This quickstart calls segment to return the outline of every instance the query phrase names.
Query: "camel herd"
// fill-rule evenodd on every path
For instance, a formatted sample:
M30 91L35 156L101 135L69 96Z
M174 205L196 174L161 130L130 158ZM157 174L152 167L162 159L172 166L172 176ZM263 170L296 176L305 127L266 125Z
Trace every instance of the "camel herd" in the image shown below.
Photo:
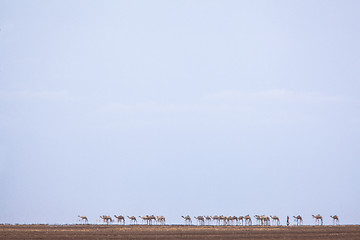
M145 222L147 225L151 225L154 223L165 225L165 222L166 220L164 216L144 215L146 216L139 216L139 217L142 221L143 225ZM119 216L115 215L114 214L114 219L112 217L107 215L102 215L99 220L107 224L114 222L114 221L115 218L119 224L125 224L125 217L121 215ZM130 220L130 224L137 224L138 222L136 217L134 216L128 216L126 217ZM87 224L88 222L88 218L85 216L79 216L81 215L77 216L80 218L81 223Z
M216 216L200 216L194 217L198 225L208 225L212 224L221 225L245 225L247 226L252 225L252 219L250 215L242 216L222 216L224 215L219 216L215 215ZM257 225L268 226L273 225L280 226L280 220L278 216L255 215L254 217ZM315 220L315 225L323 225L323 217L319 214L315 215L312 215ZM298 216L293 216L296 225L303 225L303 219L299 214ZM192 218L188 215L186 216L182 216L185 222L185 225L192 225ZM330 216L333 220L333 224L335 225L339 224L339 220L338 216L334 215L335 216ZM287 220L287 225L290 225L289 218Z
M252 219L250 215L242 216L227 216L219 215L221 216L214 215L216 216L198 216L194 218L198 225L209 225L213 224L218 225L243 225L247 226L252 225ZM257 225L268 226L273 225L280 226L280 220L278 216L255 215L256 223ZM154 224L158 224L165 225L166 220L164 216L144 215L146 216L139 216L143 224L151 225ZM107 224L114 222L116 220L120 224L125 224L125 217L121 215L120 216L114 215L114 219L111 217L106 215L100 216L100 221ZM315 225L323 225L323 217L319 214L312 216L315 221ZM296 225L303 225L303 218L299 215L297 216L293 216L294 222L296 222ZM184 220L186 225L193 225L192 218L188 215L186 216L181 216ZM134 216L126 216L129 220L131 224L138 224L137 218ZM89 219L85 216L78 216L81 223L87 224ZM335 216L330 216L333 220L334 225L339 225L339 219L337 215L333 215ZM287 218L287 225L290 224L288 216Z

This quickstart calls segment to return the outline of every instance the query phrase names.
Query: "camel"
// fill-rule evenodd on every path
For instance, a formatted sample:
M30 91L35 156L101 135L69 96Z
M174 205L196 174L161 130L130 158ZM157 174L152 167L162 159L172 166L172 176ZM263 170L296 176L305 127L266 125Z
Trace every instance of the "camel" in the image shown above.
M103 219L103 221L107 223L108 225L110 221L110 223L113 222L113 219L109 216L104 215L99 217L102 219Z
M256 215L254 216L256 219L257 224L261 223L260 222L260 216Z
M276 216L270 216L272 219L273 225L274 223L274 221L276 225L280 225L280 221L278 217Z
M149 218L150 226L152 223L152 221L156 222L156 217L153 215L149 216Z
M185 216L186 217L182 216L180 217L184 218L186 226L187 225L192 225L192 221L190 216L189 215Z
M233 219L231 221L233 225L234 221L237 226L238 224L238 219L239 221L238 217L234 216L230 217Z
M227 224L228 225L234 225L234 221L237 225L238 221L238 218L235 216L228 216L230 217L225 217Z
M270 217L269 217L265 215L261 215L263 216L260 216L261 224L264 225L270 225Z
M198 220L198 224L200 225L204 225L205 221L205 220L203 216L199 216L197 217L193 217Z
M265 215L260 216L258 215L253 216L257 219L257 223L260 225L269 225L270 219L270 218Z
M269 217L265 215L264 217L264 221L265 223L263 224L268 225L270 226L270 217Z
M87 225L88 221L88 218L85 216L78 216L80 219L81 223L86 223Z
M303 224L303 220L301 216L299 215L297 216L292 216L294 217L294 221L298 222L297 223L298 226L299 224L302 225Z
M130 219L130 223L136 224L137 222L137 220L135 216L126 216Z
M148 215L141 217L142 216L138 216L143 220L143 223L145 220L148 225L152 225L152 221L155 221L155 223L157 219L156 218L154 215L148 216L150 215Z
M230 224L231 218L232 217L224 216L223 217L223 224L226 225Z
M250 216L248 215L247 215L244 217L245 221L245 225L252 225L252 220Z
M157 216L156 219L157 222L163 225L165 224L165 220L166 221L164 216Z
M219 226L220 224L220 220L219 216L216 215L211 218L215 221L215 224L216 222Z
M333 215L335 216L331 216L329 217L333 218L333 224L335 225L339 224L339 219L337 215Z
M244 223L244 218L246 217L242 216L239 216L238 218L238 222L241 222L241 225L245 224Z
M207 225L210 225L212 219L211 216L204 216L205 219L207 223Z
M143 224L145 220L146 222L147 223L145 224L150 225L150 217L147 215L143 216L140 216L138 217L142 219L142 224Z
M114 215L115 218L117 218L117 222L119 223L123 222L121 223L125 224L125 220L124 216L121 215L119 216Z
M313 214L312 216L315 220L315 226L318 222L319 226L321 222L321 225L323 225L323 219L321 215L319 214L315 216Z
M224 226L225 224L226 226L227 219L228 218L222 215L220 216L219 217L219 223L220 225L222 220Z

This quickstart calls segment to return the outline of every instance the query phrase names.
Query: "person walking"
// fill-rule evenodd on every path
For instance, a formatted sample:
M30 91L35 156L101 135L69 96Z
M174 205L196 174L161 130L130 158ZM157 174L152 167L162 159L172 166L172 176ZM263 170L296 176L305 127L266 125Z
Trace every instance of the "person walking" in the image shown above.
M289 220L289 216L287 216L287 226L291 225L290 224Z

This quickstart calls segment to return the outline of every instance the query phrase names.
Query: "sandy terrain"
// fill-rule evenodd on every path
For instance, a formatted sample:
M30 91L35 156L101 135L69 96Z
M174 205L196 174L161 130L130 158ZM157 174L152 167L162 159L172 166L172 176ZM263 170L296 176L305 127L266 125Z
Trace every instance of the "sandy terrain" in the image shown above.
M0 225L0 239L85 239L89 240L102 239L310 239L360 239L360 225L330 226L319 226L265 227L253 226L249 227L241 226L192 226L176 225L156 226L136 225L130 226L108 225Z

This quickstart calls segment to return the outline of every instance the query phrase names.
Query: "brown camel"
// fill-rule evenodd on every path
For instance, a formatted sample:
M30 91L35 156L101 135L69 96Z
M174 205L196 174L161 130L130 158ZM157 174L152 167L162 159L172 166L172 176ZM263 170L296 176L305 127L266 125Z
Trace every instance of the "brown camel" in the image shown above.
M296 216L293 216L294 218L294 221L298 222L297 223L298 226L299 224L302 225L303 224L303 220L301 216L299 215L295 217Z
M199 216L197 217L193 217L198 220L198 224L200 225L204 225L205 221L205 220L203 216Z
M220 225L222 220L224 226L225 224L226 226L227 221L227 217L222 215L220 216L219 217L219 218Z
M149 216L150 222L151 225L152 223L152 221L156 222L156 217L154 215L150 215L152 216Z
M313 214L312 216L315 220L315 226L318 222L319 226L320 224L323 225L323 219L321 215L319 214L315 216Z
M280 219L276 216L270 216L272 219L273 225L274 223L274 221L276 225L280 225Z
M220 225L220 217L216 215L211 218L215 221L216 224Z
M126 216L130 219L130 223L136 224L137 222L137 220L135 216Z
M242 216L239 216L238 218L239 224L240 222L242 226L244 223L244 218L246 217Z
M104 215L99 217L102 219L103 219L103 221L107 223L108 225L110 221L110 223L113 222L113 219L109 216Z
M247 215L244 217L245 221L245 225L252 225L252 220L250 216L248 215Z
M115 218L117 218L117 222L119 223L123 222L121 223L125 224L125 220L124 216L121 215L119 216L114 215Z
M144 224L144 220L148 226L149 224L150 226L150 217L147 215L143 216L140 216L138 217L142 219L142 224Z
M87 224L88 222L88 218L85 216L78 216L80 219L81 223Z
M260 225L269 225L270 219L270 218L265 215L260 216L258 215L253 216L257 219L257 223Z
M186 226L187 225L192 225L192 221L190 216L188 215L186 216L182 216L180 217L184 218Z
M157 215L156 220L159 224L164 225L166 220L164 216L158 216Z
M238 217L234 216L232 216L231 219L231 223L234 224L234 221L237 226L238 224L238 219L239 221Z
M204 216L204 217L206 221L208 226L210 224L212 219L211 216Z
M333 224L335 225L339 224L339 219L337 215L333 215L335 216L330 216L333 220Z

